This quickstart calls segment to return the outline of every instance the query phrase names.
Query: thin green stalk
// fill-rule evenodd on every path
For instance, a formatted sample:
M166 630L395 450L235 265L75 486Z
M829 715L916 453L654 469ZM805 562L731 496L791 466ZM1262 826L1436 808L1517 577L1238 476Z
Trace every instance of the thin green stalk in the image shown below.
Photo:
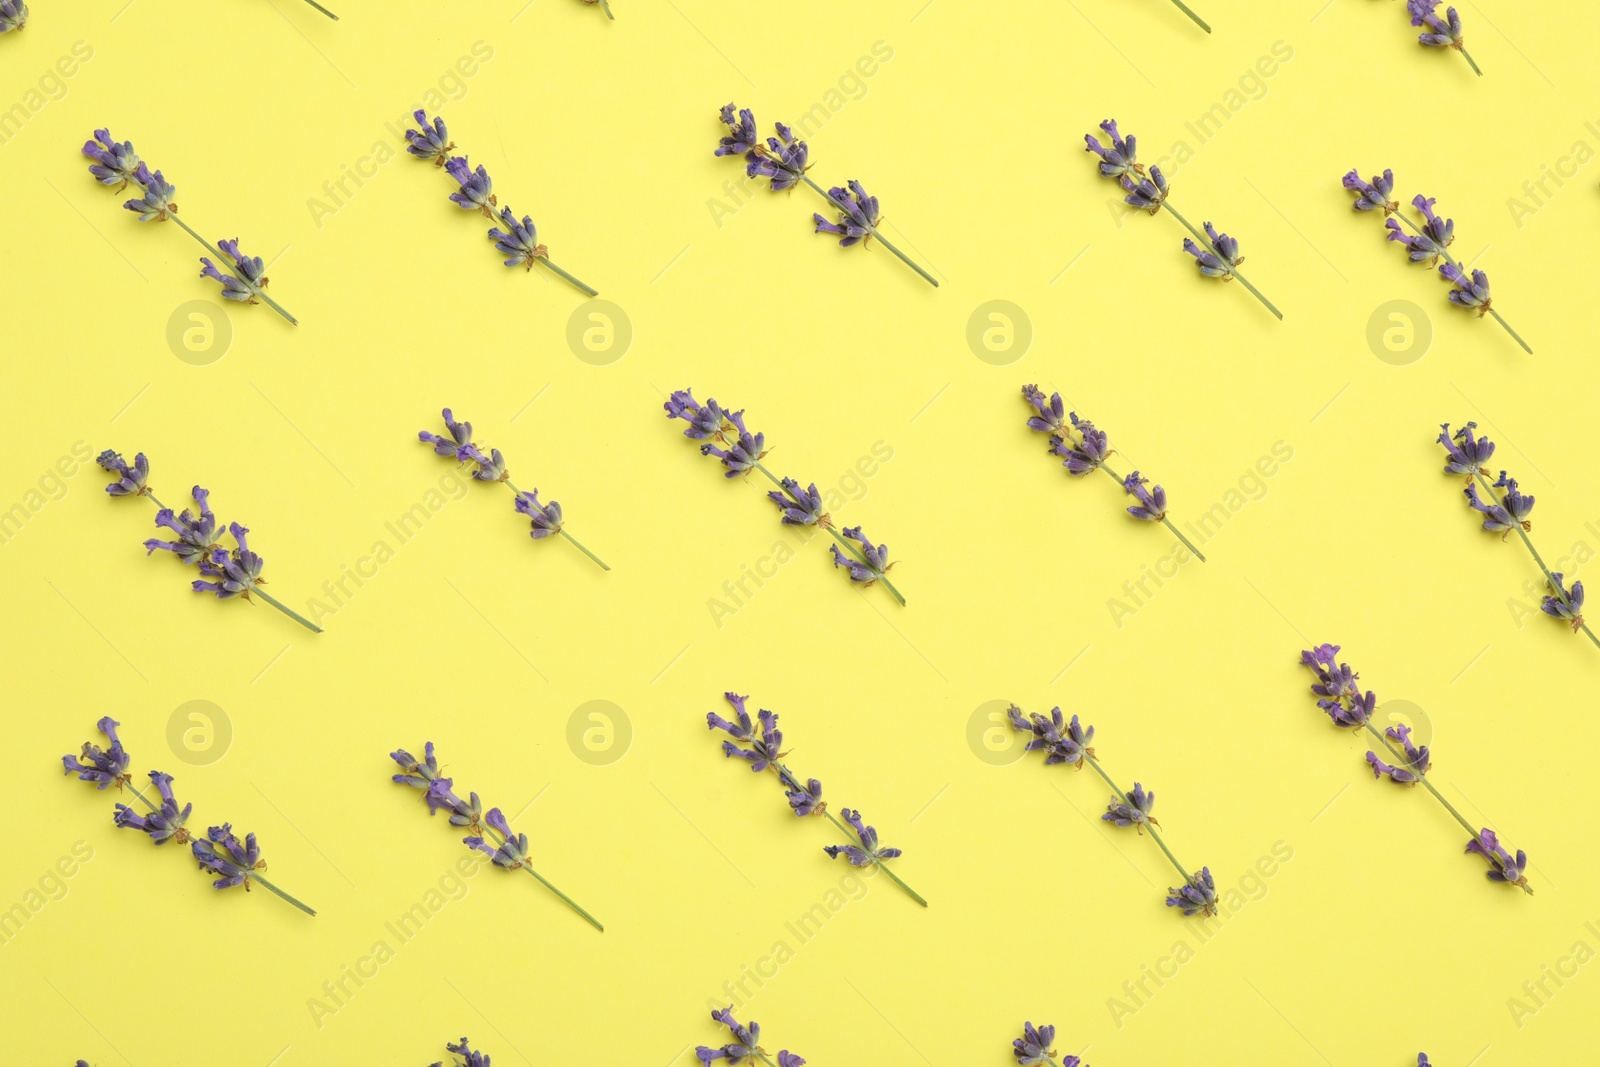
M1528 354L1533 354L1531 347L1503 317L1497 310L1490 307L1486 310L1518 344ZM1425 236L1424 231L1400 210L1396 209L1391 215L1420 236ZM1447 248L1441 248L1440 253L1445 261L1466 275L1468 271L1449 252Z
M1483 73L1476 62L1467 51L1463 45L1457 48L1464 57L1475 74L1481 77Z
M539 256L537 261L586 294L591 297L598 296L598 291L568 272L558 266L546 256Z
M605 931L603 925L589 913L530 866L524 864L522 868L536 879L549 890L601 932ZM490 832L497 840L497 844L504 845L507 839L493 827L485 824L483 828Z
M1186 882L1199 888L1190 872L1185 868L1166 844L1153 824L1146 823L1149 834ZM1110 777L1104 770L1095 757L1086 753L1085 758L1090 765L1113 790L1119 801L1124 800L1127 795Z
M612 570L607 564L568 533L563 526L558 532L575 547L603 569L607 571ZM504 482L519 498L522 494L508 478Z
M268 295L265 290L246 279L238 279L249 288L253 294L257 296L271 308L292 324L297 325L297 319ZM186 232L211 252L223 264L231 262L231 258L225 255L179 218L174 210L165 216L177 223Z
M840 545L844 547L857 560L870 567L871 564L853 541L844 537L830 525L826 529ZM886 576L881 575L879 579L901 605L905 607L906 601L904 597ZM757 461L755 465L766 477L786 493L788 492L781 480L774 476L764 465Z
M338 16L314 0L305 0L309 5L329 18L335 21L340 21Z
M1212 29L1201 17L1180 0L1171 0L1177 7L1207 33L1210 34Z
M1164 514L1160 520L1200 562L1205 562L1206 558L1200 551ZM1102 463L1099 468L1120 485L1123 485L1122 479L1117 475L1106 465Z
M1197 229L1182 215L1172 207L1169 200L1164 198L1161 202L1172 216L1176 219L1200 242L1202 246L1215 254L1223 262L1227 261L1205 233ZM1270 311L1281 321L1284 316L1266 297L1235 268L1230 267L1230 276L1235 278Z
M1528 535L1519 522L1513 521L1513 526L1534 560L1547 579L1547 583L1563 605L1570 610L1572 605L1567 595L1537 551ZM1474 475L1491 498L1497 500L1504 508L1504 500L1496 494L1494 485L1488 481L1481 471L1476 471ZM1581 629L1597 647L1600 647L1600 637L1596 636L1587 623L1581 623Z
M608 0L599 0L601 6L606 15L609 20L615 20L615 17L612 11Z
M888 250L933 286L937 288L940 284L935 278L901 251L884 236L874 223L868 222L867 227L873 236ZM801 179L833 207L837 209L837 204L827 192L807 175L801 173Z
M314 633L323 633L322 628L305 618L270 595L258 583L249 590L250 595L259 596L269 604L296 621Z

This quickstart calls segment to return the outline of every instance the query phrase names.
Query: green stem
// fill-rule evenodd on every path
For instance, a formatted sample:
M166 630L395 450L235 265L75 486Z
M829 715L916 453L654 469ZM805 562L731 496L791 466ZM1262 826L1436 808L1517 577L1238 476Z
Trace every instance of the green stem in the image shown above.
M1519 345L1528 355L1534 353L1528 344L1494 308L1490 307L1487 311ZM1425 236L1424 231L1401 211L1397 208L1391 215L1420 236ZM1466 275L1466 270L1449 252L1446 248L1440 248L1440 254L1445 261Z
M922 907L928 907L927 901L888 868L886 864L875 855L868 853L879 870L891 879ZM859 843L853 831L836 817L824 804L818 808L845 836L847 840ZM781 770L780 781L785 774L793 782L799 781L788 768L774 761L771 765L776 772Z
M1206 557L1189 540L1164 514L1160 520L1200 562L1206 562ZM1121 478L1117 475L1106 465L1102 463L1099 468L1103 471L1121 486L1123 483Z
M177 223L186 232L210 251L223 264L232 263L231 257L225 255L179 218L175 210L168 213L166 217ZM244 278L238 279L249 288L251 292L293 325L297 325L297 319L268 295L265 290Z
M600 4L608 19L613 20L615 19L608 0L599 0Z
M1185 868L1166 844L1154 824L1146 823L1149 835L1155 842L1187 883L1199 888L1192 874ZM1100 765L1096 757L1085 753L1085 759L1090 765L1113 790L1119 802L1126 800L1127 795Z
M1521 524L1513 519L1513 526L1532 557L1546 578L1549 586L1563 605L1571 611L1572 605L1567 595L1539 554ZM1488 481L1481 471L1475 471L1474 476L1489 495L1504 507L1505 500L1496 494L1494 485ZM1587 623L1581 623L1581 629L1597 647L1600 647L1600 640L1589 627Z
M1180 0L1171 0L1174 4L1208 34L1212 32L1211 27L1199 16L1184 3Z
M844 537L830 525L825 527L832 537L855 558L868 567L872 565L854 542ZM885 575L880 575L879 579L903 607L907 604L905 598ZM755 467L782 490L788 492L781 480L774 476L764 465L757 461Z
M563 527L557 531L563 537L604 570L608 571L612 569L607 564L568 533ZM507 477L504 482L519 498L522 494Z
M338 16L314 0L305 0L309 5L329 18L335 21L340 20Z
M884 236L874 223L868 222L867 227L873 236L888 250L933 286L937 288L940 284L934 277L902 252ZM826 191L808 176L802 173L801 179L827 201L829 205L837 209L838 205Z
M322 633L323 629L305 618L270 595L259 584L252 587L250 594L259 596L269 604L290 617L314 633Z
M1161 202L1172 216L1180 222L1203 246L1217 256L1220 261L1226 263L1226 259L1210 240L1208 235L1197 229L1183 216L1172 207L1169 200L1164 198ZM1270 311L1281 321L1284 315L1251 283L1243 275L1230 265L1230 276L1236 279Z
M591 297L597 296L598 292L587 284L558 266L546 256L537 257L537 261L561 277L587 295Z
M598 930L604 932L604 926L589 913L530 866L525 864L521 867L571 908L579 914ZM495 827L484 824L484 829L491 833L500 845L505 845L506 839Z
M1464 47L1460 47L1459 50L1464 57L1475 74L1481 77L1484 74L1477 64Z

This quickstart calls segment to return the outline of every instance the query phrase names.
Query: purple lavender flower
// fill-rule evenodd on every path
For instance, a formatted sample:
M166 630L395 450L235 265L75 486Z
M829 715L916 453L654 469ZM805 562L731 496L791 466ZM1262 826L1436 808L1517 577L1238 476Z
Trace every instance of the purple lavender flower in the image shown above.
M1094 727L1082 727L1076 714L1067 722L1059 706L1052 708L1049 718L1036 712L1026 718L1019 707L1013 704L1006 710L1013 730L1032 734L1032 738L1025 747L1025 751L1042 751L1046 753L1045 765L1066 764L1082 769L1085 758L1093 758L1094 750L1090 745L1094 736Z
M797 816L804 817L822 812L826 806L822 799L822 785L818 779L810 778L803 786L791 779L792 787L786 788L785 793L791 808Z
M1426 31L1418 36L1419 43L1433 47L1446 47L1461 50L1464 39L1459 15L1454 7L1448 7L1444 19L1435 13L1440 0L1408 0L1407 6L1413 27L1426 27Z
M683 431L685 436L695 440L707 440L713 438L720 438L733 427L729 414L711 397L703 406L694 400L691 390L680 390L672 393L668 401L663 405L668 417L682 419L689 423L689 428Z
M1505 488L1504 500L1486 503L1479 497L1476 484L1469 484L1463 491L1471 507L1485 516L1481 527L1488 532L1503 532L1503 540L1510 531L1519 525L1525 530L1531 529L1531 523L1527 518L1534 506L1535 497L1520 493L1515 479L1508 479L1503 471L1494 488Z
M1470 484L1475 476L1486 473L1485 466L1495 451L1495 444L1486 437L1475 436L1476 422L1469 422L1451 435L1448 423L1441 425L1442 431L1437 440L1447 451L1449 458L1444 469L1446 473L1465 475Z
M446 1048L454 1058L453 1063L454 1067L490 1067L491 1059L487 1054L470 1049L469 1037L463 1036L457 1044L447 1043ZM435 1063L432 1067L443 1067L443 1065Z
M237 239L218 240L218 249L233 260L233 274L222 272L206 257L200 257L204 266L199 275L211 279L223 285L221 295L224 299L255 304L269 280L264 275L265 265L261 257L251 257L240 253Z
M435 776L426 784L423 798L427 805L430 817L442 810L449 812L448 820L452 825L472 827L475 832L479 831L479 818L482 814L481 802L475 793L470 793L470 800L464 800L453 792L453 779L449 777Z
M455 421L451 408L443 408L442 417L450 437L446 438L427 431L419 431L418 436L419 441L432 445L437 454L463 463L469 461L482 462L484 457L472 441L472 424L467 421Z
M1582 580L1574 581L1569 589L1563 586L1563 572L1551 572L1548 584L1553 594L1542 598L1541 610L1553 617L1569 622L1574 632L1580 631L1584 624L1582 609L1585 595Z
M850 247L875 234L875 226L880 216L878 199L867 194L859 181L850 180L847 189L833 186L828 193L828 197L839 211L839 223L831 223L821 214L813 214L817 233L827 233L839 236L841 247Z
M559 502L552 500L546 504L540 505L536 488L530 492L518 492L514 505L517 512L528 517L531 522L530 536L536 540L545 538L561 532L562 522L562 512Z
M1119 183L1127 193L1123 200L1136 209L1148 210L1152 215L1157 212L1169 193L1169 186L1159 167L1151 166L1149 170L1149 178L1141 178L1137 182L1125 175L1119 179Z
M803 1067L807 1061L803 1058L787 1050L780 1050L777 1057L777 1063L778 1067Z
M528 865L528 837L524 834L514 834L500 809L490 808L484 817L484 822L504 839L496 848L476 834L463 839L465 844L490 856L495 866L508 870L514 870Z
M496 249L508 258L503 262L508 268L523 264L527 270L531 271L536 261L549 255L547 247L537 242L536 229L531 217L523 216L520 224L509 207L503 207L499 215L499 221L505 228L492 227L488 232L489 239L495 242Z
M1489 281L1484 271L1473 269L1470 281L1458 266L1451 263L1443 263L1438 269L1441 276L1455 286L1447 295L1451 302L1468 309L1476 309L1480 318L1491 310L1492 301Z
M851 582L867 586L886 577L886 572L894 565L887 562L888 550L886 544L874 545L864 534L861 526L843 528L842 533L845 538L856 541L864 558L859 560L852 555L844 554L837 545L830 546L836 568L842 566L846 568Z
M1417 1067L1432 1067L1426 1053L1418 1053Z
M1141 835L1144 831L1144 826L1148 824L1159 826L1159 822L1151 816L1155 797L1153 791L1145 791L1139 782L1135 782L1133 790L1120 797L1113 797L1101 819L1122 827L1134 826Z
M201 868L221 876L213 882L213 887L220 890L242 885L249 891L251 873L265 865L261 858L255 835L249 832L242 843L233 832L230 824L209 827L206 839L196 839L191 842L191 851Z
M1335 659L1341 646L1325 644L1301 652L1300 664L1312 670L1317 680L1310 689L1319 698L1317 704L1338 727L1359 728L1365 726L1370 719L1376 706L1376 697L1373 691L1362 693L1357 682L1359 675L1346 664L1336 664Z
M446 126L442 118L435 118L430 126L424 110L420 109L412 114L419 128L406 130L407 152L418 158L425 160L431 159L436 167L444 167L449 157L449 153L456 145L449 141Z
M132 779L128 771L130 756L124 749L117 735L118 722L107 716L97 720L96 729L108 739L109 745L104 749L92 742L85 742L78 756L66 755L62 757L65 773L77 775L80 780L94 782L99 791L115 784L119 789Z
M728 414L727 419L731 426L732 440L730 444L727 435L723 436L724 443L729 443L728 449L719 448L708 440L700 446L702 455L716 455L726 468L725 477L732 478L757 467L766 453L764 446L764 434L758 432L753 435L747 430L741 411Z
M426 790L430 784L439 774L439 767L435 754L434 742L425 742L424 758L419 761L412 754L405 750L396 750L389 755L402 769L402 773L393 775L394 782Z
M1204 228L1210 243L1211 248L1202 248L1191 239L1185 237L1183 249L1197 260L1197 265L1202 274L1209 277L1220 277L1229 281L1233 276L1233 268L1243 262L1237 240L1226 234L1220 234L1209 221L1204 223Z
M1037 1028L1030 1022L1025 1022L1023 1036L1013 1041L1013 1053L1020 1067L1028 1067L1053 1060L1056 1052L1053 1046L1056 1029L1053 1025L1044 1025Z
M774 125L778 136L767 138L765 147L755 146L747 156L747 177L768 177L772 191L781 191L791 188L801 180L807 168L808 150L806 143L795 139L790 128L781 122Z
M728 692L723 695L734 712L736 721L730 722L713 713L707 713L708 729L721 729L735 740L721 743L725 757L737 757L750 762L752 771L759 773L775 765L782 756L782 732L777 728L778 715L768 710L759 710L757 717L761 725L758 737L746 708L748 697Z
M764 1053L759 1045L760 1025L752 1020L747 1026L740 1023L733 1017L731 1004L728 1009L712 1012L711 1017L729 1029L734 1039L731 1043L718 1048L698 1046L695 1053L705 1067L720 1059L726 1059L730 1065L739 1064L745 1060L759 1057Z
M1518 850L1514 858L1499 842L1496 835L1492 830L1485 828L1480 830L1478 837L1470 841L1466 848L1466 853L1480 855L1490 863L1491 869L1485 873L1490 880L1511 884L1527 888L1527 879L1524 872L1527 866L1527 857L1525 852Z
M189 842L190 836L184 825L192 811L192 803L179 808L171 788L172 776L159 771L150 771L149 776L161 799L160 806L147 815L140 814L127 805L117 803L114 824L121 828L131 828L145 833L159 846L170 840L182 845Z
M1446 249L1454 240L1453 232L1454 228L1453 220L1440 218L1432 209L1437 200L1418 194L1411 203L1424 217L1425 221L1419 234L1413 235L1407 232L1398 220L1390 218L1385 221L1389 241L1402 243L1408 250L1411 263L1437 263L1440 257L1447 255Z
M97 457L97 463L101 468L118 476L116 480L105 487L106 492L113 496L148 495L150 491L147 485L149 462L142 452L137 454L132 468L125 462L120 454L108 448Z
M1147 521L1160 521L1166 517L1167 501L1165 490L1158 484L1147 490L1144 485L1148 480L1141 477L1140 472L1134 471L1123 480L1125 492L1135 497L1139 504L1126 509L1129 514L1139 519Z
M30 13L25 0L0 0L0 33L15 31L21 31L25 26Z
M508 474L504 457L500 450L491 448L486 456L480 451L476 460L477 468L471 472L471 477L475 480L486 482L503 482L508 481Z
M125 202L123 206L139 215L140 221L165 221L169 214L176 213L177 205L171 200L176 188L167 183L159 170L152 173L142 161L136 168L133 180L140 186L143 195Z
M175 515L171 508L161 508L156 517L156 524L177 534L177 541L166 541L152 538L144 542L148 555L159 549L172 552L185 564L197 564L208 559L216 548L216 520L208 505L209 492L200 486L194 486L190 493L200 509L197 517L189 508Z
M1385 775L1398 784L1413 786L1424 776L1430 767L1429 747L1415 745L1410 739L1411 727L1402 724L1385 729L1385 734L1389 739L1400 743L1405 754L1405 764L1401 766L1392 766L1384 762L1373 751L1368 751L1366 757L1376 779Z
M463 209L480 211L487 218L493 219L497 216L494 210L497 200L492 191L492 182L485 168L480 164L474 172L466 157L458 156L450 159L445 166L446 172L460 185L459 192L449 194L449 199Z
M729 103L722 108L719 115L720 121L728 127L728 133L721 138L718 146L714 151L714 156L747 155L753 152L760 141L752 111L748 109L738 110L736 115L735 104Z
M769 491L767 495L780 510L780 523L793 526L816 525L826 528L831 527L831 520L823 510L822 497L815 483L804 489L792 478L785 477L782 481L783 492Z
M876 861L883 861L895 858L903 854L899 848L879 848L878 836L874 827L864 825L860 812L846 808L841 810L840 815L855 831L861 846L848 845L840 846L834 845L824 846L824 851L833 859L843 854L851 866L862 868L872 865Z
M1062 434L1066 424L1064 403L1059 393L1053 393L1047 400L1036 384L1029 384L1022 387L1023 398L1034 410L1036 414L1027 420L1028 427L1033 431L1056 435Z
M1110 144L1105 146L1095 134L1085 134L1086 150L1095 154L1100 158L1099 171L1102 177L1120 179L1131 173L1137 175L1142 174L1136 162L1136 138L1131 134L1125 139L1120 136L1115 120L1108 119L1101 122L1098 127L1109 137Z
M1399 208L1399 203L1391 198L1394 186L1393 170L1386 169L1382 175L1374 176L1370 182L1364 181L1357 170L1352 169L1342 179L1345 188L1357 194L1352 206L1356 211L1369 211L1381 209L1387 217Z
M1185 916L1200 914L1208 916L1215 912L1217 899L1213 877L1208 867L1203 867L1200 871L1195 873L1184 886L1169 888L1169 895L1166 900L1166 906L1180 908Z
M82 149L82 154L95 161L89 168L90 173L103 185L114 186L120 191L136 179L140 161L130 141L117 142L112 139L107 128L94 130L94 139L86 142Z
M248 529L237 523L232 523L228 529L237 544L231 553L220 548L214 549L209 558L200 561L199 570L205 580L196 580L191 584L195 592L213 592L219 600L240 596L247 598L255 586L264 580L260 577L265 561L247 547L246 538Z
M1053 435L1050 439L1050 452L1060 458L1071 475L1082 476L1101 467L1110 454L1107 433L1096 428L1090 420L1077 418L1075 411L1068 414L1072 427L1080 435L1076 439L1069 435Z

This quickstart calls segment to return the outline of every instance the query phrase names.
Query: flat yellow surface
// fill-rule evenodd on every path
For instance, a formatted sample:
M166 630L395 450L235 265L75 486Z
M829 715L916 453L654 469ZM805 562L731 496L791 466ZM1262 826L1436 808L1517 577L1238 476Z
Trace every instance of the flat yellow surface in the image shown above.
M613 0L616 22L576 0L421 6L338 0L336 24L295 0L38 0L26 31L0 38L3 135L7 438L0 465L12 803L0 889L8 1062L56 1065L430 1063L461 1033L502 1063L692 1065L692 1045L723 1042L707 1005L730 1003L811 1064L1003 1065L1025 1018L1059 1026L1058 1048L1095 1064L1411 1065L1587 1063L1600 999L1600 859L1593 845L1596 649L1528 608L1537 571L1520 546L1478 531L1433 441L1439 423L1478 420L1537 503L1533 538L1569 575L1600 548L1600 485L1593 458L1592 248L1600 145L1593 4L1463 3L1477 79L1458 55L1420 48L1398 2L1203 0L1210 38L1162 0L897 0L857 10L690 0ZM195 818L258 832L273 880L319 909L311 920L261 891L214 893L186 856L111 827L112 798L60 773L101 714L119 718L137 772L169 770ZM1298 649L1339 642L1367 685L1426 724L1445 795L1532 857L1533 898L1486 882L1459 829L1429 796L1371 779L1360 738L1334 730L1312 704ZM848 585L823 548L779 527L758 481L729 481L661 416L664 393L687 386L747 412L778 470L831 491L834 517L888 543L909 607ZM87 175L77 146L105 125L175 182L184 219L270 260L271 290L301 321L230 304L228 350L169 343L169 320L187 303L222 306L175 226L139 223ZM151 505L106 497L92 454L145 451L168 504L199 481L223 518L247 523L275 595L323 620L315 637L268 608L195 596L176 561L144 556ZM1091 775L989 752L980 710L1003 701L1082 714L1110 773L1155 789L1169 842L1228 889L1226 917L1204 929L1161 905L1176 874L1149 841L1097 821L1107 790ZM805 127L819 182L860 178L882 201L888 235L941 278L935 291L890 257L811 236L812 192L770 195L711 152L727 100ZM782 715L794 767L876 824L929 909L823 855L832 827L791 817L774 785L723 759L702 718L730 687ZM441 173L400 153L400 120L425 104L567 267L625 314L632 341L619 360L571 287L502 267ZM1026 428L1019 386L1037 381L1109 431L1120 461L1165 484L1180 522L1214 515L1206 562L1172 571L1170 535L1129 518L1109 480L1071 481ZM1381 220L1351 212L1339 176L1388 167L1457 221L1456 252L1491 271L1496 303L1537 353L1445 302L1446 286L1382 240ZM390 775L387 751L433 739L457 784L516 814L544 874L606 922L599 935L525 876L453 866L469 852ZM1146 161L1172 154L1173 204L1241 239L1248 276L1286 312L1280 324L1241 289L1199 277L1170 218L1125 214L1080 141L1108 115L1139 136ZM614 568L605 574L563 542L531 542L504 489L464 484L414 439L448 404ZM1368 346L1369 318L1393 300L1412 302L1432 334L1422 359ZM968 320L995 299L1023 310L1028 349L974 354Z

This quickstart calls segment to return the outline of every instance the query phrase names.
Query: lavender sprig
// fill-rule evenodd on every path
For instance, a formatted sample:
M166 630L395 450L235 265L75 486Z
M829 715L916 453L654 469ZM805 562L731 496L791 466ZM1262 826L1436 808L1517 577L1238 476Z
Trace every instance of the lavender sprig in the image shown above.
M442 118L428 119L425 110L419 109L412 114L419 128L404 131L408 153L417 158L432 162L457 183L458 190L447 198L462 209L476 212L498 223L488 230L488 238L505 258L504 265L508 267L522 266L530 273L536 264L542 265L590 297L598 296L598 291L552 262L546 246L538 242L536 228L531 217L525 215L520 218L508 207L499 204L497 196L492 193L492 180L482 164L472 169L465 155L453 156L449 153L454 147Z
M144 833L158 846L171 842L180 846L187 844L200 869L217 875L212 887L219 890L241 886L248 892L253 881L310 916L317 914L312 908L280 889L258 872L266 866L252 832L241 843L228 823L210 827L203 838L194 836L185 825L192 812L192 803L179 806L172 789L173 777L156 769L148 774L161 803L157 804L131 784L130 759L116 731L121 724L106 715L96 723L96 729L109 741L107 748L85 741L79 754L61 757L65 773L95 784L101 792L114 784L119 792L125 788L144 804L149 814L142 814L126 804L115 804L114 825Z
M1087 419L1080 419L1075 412L1068 413L1059 393L1053 393L1047 400L1037 385L1029 384L1022 387L1022 396L1035 413L1027 421L1028 428L1047 435L1050 443L1049 453L1058 457L1071 475L1079 477L1099 469L1117 483L1138 502L1125 510L1137 519L1162 522L1199 561L1205 562L1206 558L1168 517L1166 493L1160 485L1145 489L1147 481L1137 470L1125 478L1116 474L1105 462L1111 452L1106 434Z
M489 856L494 866L506 870L524 870L602 933L604 926L589 913L535 870L530 863L528 835L514 833L501 810L495 806L485 811L478 794L471 792L466 800L453 792L453 779L441 775L432 741L425 743L423 759L419 760L405 750L390 752L390 757L401 769L401 773L391 775L394 782L422 790L430 816L441 810L447 811L450 825L468 830L470 834L462 839L464 844Z
M205 265L199 275L222 283L224 299L251 304L264 303L293 325L298 320L268 294L263 262L259 257L248 257L239 252L237 239L220 241L213 245L187 224L178 214L178 204L172 199L176 191L159 170L152 171L138 156L130 141L116 142L106 129L98 129L82 148L82 155L95 161L88 169L97 181L120 191L132 183L142 195L125 202L123 206L138 215L140 221L153 222L172 221L208 250L220 263L231 264L234 274L225 274L207 256L199 259Z
M155 525L169 532L173 539L149 538L143 543L148 555L158 549L170 552L184 564L196 566L202 577L191 582L193 591L213 594L219 599L239 598L249 603L258 597L316 634L323 632L321 628L263 590L265 579L260 576L265 563L261 556L248 548L246 539L249 529L235 522L226 527L236 544L231 551L217 543L222 531L209 505L209 491L194 485L191 494L199 510L198 514L186 508L179 514L162 504L147 483L150 465L144 453L137 454L132 467L115 450L107 449L96 458L99 466L117 477L105 489L112 497L147 497L158 509Z
M21 31L25 26L30 13L25 0L0 0L0 33L15 31Z
M1396 760L1392 767L1370 752L1366 755L1376 777L1387 775L1397 784L1414 785L1420 782L1470 835L1466 853L1480 855L1489 863L1488 879L1515 885L1529 895L1533 893L1525 874L1527 855L1519 850L1513 857L1499 843L1493 830L1476 828L1448 801L1427 776L1431 764L1428 749L1411 744L1408 730L1398 728L1380 732L1371 720L1376 704L1376 694L1360 689L1359 676L1348 664L1336 661L1341 646L1325 644L1300 652L1300 664L1311 670L1316 679L1311 688L1319 706L1339 728L1364 729ZM1404 749L1396 749L1394 741L1400 741Z
M458 1043L447 1043L446 1047L451 1056L451 1067L490 1067L491 1059L487 1054L470 1049L469 1037L463 1036ZM442 1062L436 1062L430 1067L446 1067Z
M689 424L683 435L700 443L701 455L715 455L725 468L725 477L732 478L756 469L779 488L766 494L779 509L781 524L813 526L827 531L838 544L831 546L835 569L844 567L851 582L865 588L880 582L903 607L907 601L886 575L894 564L888 560L886 544L874 544L858 526L839 531L822 508L822 499L814 482L806 490L793 478L778 479L761 461L767 453L764 434L750 432L745 423L743 410L728 412L712 397L701 405L688 389L675 391L663 406L668 418L682 419Z
M1036 1028L1031 1022L1025 1022L1022 1038L1012 1040L1013 1054L1019 1067L1035 1067L1040 1064L1046 1064L1050 1067L1089 1067L1079 1057L1069 1055L1056 1059L1057 1053L1053 1047L1056 1031L1054 1025L1042 1025Z
M1146 167L1137 161L1136 136L1121 136L1115 120L1106 119L1098 127L1110 142L1102 142L1097 134L1085 134L1086 151L1097 155L1100 175L1116 182L1125 192L1124 200L1132 207L1156 215L1163 208L1190 233L1192 240L1186 239L1182 248L1196 258L1203 274L1229 281L1236 279L1280 321L1284 314L1236 269L1244 257L1238 256L1238 242L1225 234L1220 234L1209 221L1204 223L1204 231L1198 230L1170 204L1170 185L1158 166Z
M472 423L454 420L451 408L443 408L442 415L449 437L425 431L418 432L418 440L431 446L438 455L472 466L471 477L476 481L505 484L514 494L514 510L529 518L531 525L530 536L537 541L558 534L605 571L612 569L607 564L565 530L561 505L555 499L541 505L536 487L531 493L521 491L511 482L504 458L498 449L481 449L472 442Z
M732 1005L727 1009L711 1012L711 1018L729 1029L733 1041L719 1047L697 1046L696 1055L703 1067L707 1067L719 1060L726 1060L731 1067L750 1059L758 1059L770 1067L804 1067L805 1059L785 1049L777 1053L776 1064L759 1044L760 1026L753 1020L746 1024L740 1023L732 1014Z
M1146 832L1184 879L1183 885L1169 889L1166 904L1182 911L1185 916L1214 914L1217 902L1214 880L1207 866L1193 873L1180 862L1166 843L1151 815L1155 794L1145 791L1138 782L1132 792L1123 791L1103 768L1091 744L1095 731L1093 727L1082 725L1075 713L1068 722L1059 707L1052 708L1049 716L1037 713L1026 715L1013 703L1006 711L1013 731L1031 734L1025 750L1045 752L1045 765L1065 764L1080 770L1086 765L1091 767L1114 792L1103 819L1119 826L1135 826L1141 834Z
M1440 0L1407 0L1407 12L1413 27L1421 27L1425 31L1418 36L1419 45L1453 49L1462 54L1475 74L1481 77L1483 73L1464 45L1464 38L1460 19L1456 7L1448 7L1443 18L1436 13Z
M880 228L881 218L877 197L869 196L859 181L850 180L845 187L824 188L808 176L809 152L807 144L795 137L792 129L781 122L775 123L776 137L760 138L752 111L729 103L719 111L719 121L728 129L713 152L717 156L739 155L744 158L748 178L767 178L772 191L785 191L802 182L825 200L839 218L836 223L820 214L814 214L815 232L839 236L841 247L866 246L867 238L875 239L932 286L938 287L940 282L883 236Z
M1440 218L1433 210L1437 200L1418 193L1410 203L1423 219L1420 223L1407 216L1391 196L1394 188L1393 171L1388 169L1368 182L1354 168L1342 177L1342 187L1355 194L1352 209L1361 212L1382 211L1385 217L1386 239L1404 246L1410 263L1436 266L1440 277L1453 285L1447 296L1454 305L1477 311L1479 318L1489 315L1530 355L1534 353L1529 345L1492 305L1489 280L1485 272L1475 269L1469 273L1450 253L1449 246L1455 241L1453 220Z
M754 722L745 707L748 698L728 691L724 696L735 717L730 721L713 712L706 715L708 729L725 731L731 739L721 742L725 757L744 759L755 773L771 771L784 791L791 809L799 818L822 814L850 840L851 844L823 846L830 859L843 855L852 867L863 868L874 866L892 880L920 905L927 908L927 901L887 867L887 862L903 854L899 848L881 847L876 829L865 824L860 812L847 808L841 810L843 822L831 813L822 799L822 784L815 777L803 783L783 762L783 735L778 726L778 714L760 709Z
M1544 597L1540 607L1543 612L1570 625L1574 633L1581 631L1600 649L1600 640L1585 622L1582 612L1584 593L1582 581L1574 581L1569 589L1561 572L1551 572L1528 535L1532 525L1528 518L1536 499L1521 492L1516 481L1501 469L1497 482L1488 481L1487 466L1496 446L1488 437L1476 433L1477 423L1469 422L1451 434L1449 424L1442 424L1437 441L1448 453L1444 473L1466 477L1464 495L1470 507L1483 516L1482 527L1486 532L1501 532L1503 542L1515 530L1544 576L1550 595ZM1490 499L1488 504L1478 494L1480 486Z

